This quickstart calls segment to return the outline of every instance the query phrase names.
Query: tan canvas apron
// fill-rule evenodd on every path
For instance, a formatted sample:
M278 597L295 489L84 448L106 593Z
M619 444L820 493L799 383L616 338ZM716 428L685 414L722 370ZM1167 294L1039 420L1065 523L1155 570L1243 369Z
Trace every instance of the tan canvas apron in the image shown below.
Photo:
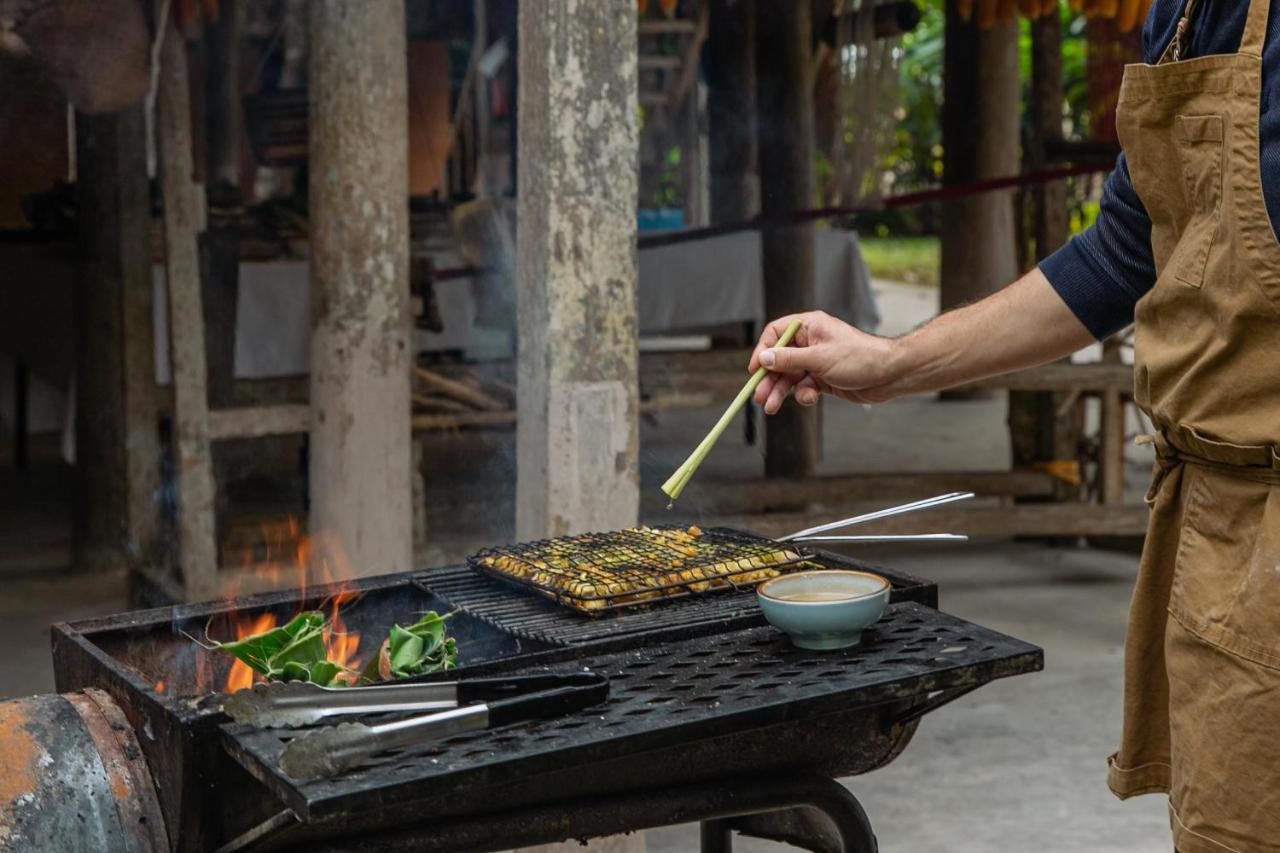
M1159 278L1136 309L1136 399L1156 424L1159 460L1149 496L1152 514L1126 641L1125 721L1120 749L1111 759L1109 783L1118 796L1169 791L1175 845L1181 853L1280 850L1280 471L1280 252L1264 202L1259 165L1259 108L1268 0L1252 0L1239 53L1179 61L1178 37L1159 64L1129 66L1122 82L1117 120L1133 183L1152 221L1151 240Z

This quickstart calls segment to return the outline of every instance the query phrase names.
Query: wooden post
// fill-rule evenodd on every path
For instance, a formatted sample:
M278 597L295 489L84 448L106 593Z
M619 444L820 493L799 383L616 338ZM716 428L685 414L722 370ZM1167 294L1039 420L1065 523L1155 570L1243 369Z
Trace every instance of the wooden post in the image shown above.
M755 0L711 0L707 52L707 107L710 185L710 222L717 223L745 220L755 214L759 203L756 145Z
M812 39L810 3L761 2L758 7L756 64L761 215L771 217L809 208L813 202L813 173L814 148L811 70ZM806 224L762 231L762 260L766 316L770 318L814 308L814 267L812 227ZM769 420L766 435L766 475L771 476L808 476L815 469L819 451L819 423L817 410L789 404Z
M174 430L178 496L178 534L179 562L184 590L188 598L201 598L214 594L217 588L217 547L214 530L214 489L209 448L207 381L198 241L203 219L199 189L193 181L194 170L186 47L181 32L171 25L163 35L156 109L157 157L163 205L164 242L174 407Z
M1009 419L1014 466L1024 466L1047 462L1075 460L1079 434L1076 407L1069 404L1066 393L1012 391L1009 400ZM1029 172L1048 167L1047 146L1062 137L1063 85L1061 63L1061 19L1057 14L1036 18L1031 24L1032 48L1032 84L1028 108L1031 118L1031 129L1024 155ZM1066 242L1068 230L1065 181L1055 181L1032 188L1035 259L1042 260ZM1069 498L1072 488L1064 482L1059 490L1059 498Z
M412 568L413 528L411 489L410 368L413 357L409 284L407 78L404 0L314 0L310 5L310 175L312 322L310 387L312 414L310 453L311 529L341 547L354 574L378 574Z
M210 202L214 206L235 205L240 202L240 156L242 141L242 113L240 93L240 52L239 48L244 10L240 0L220 0L217 17L208 23L205 29L203 75L204 134L206 187Z
M950 185L1013 174L1018 171L1019 123L1019 86L1017 56L1017 23L999 23L981 32L973 21L961 21L957 3L947 3L946 16L943 125L944 165L943 184ZM1011 189L974 195L944 203L941 239L941 307L946 310L981 298L1009 284L1018 275Z
M636 317L637 85L637 32L634 0L600 0L570 9L568 4L519 4L519 162L517 277L519 361L517 451L517 535L521 540L634 525L638 511L638 410Z
M152 285L149 237L150 206L146 175L145 122L141 106L114 114L97 116L77 115L75 121L81 268L78 279L76 382L76 462L80 483L75 523L75 565L89 569L109 569L152 558L156 542L156 502L159 490L159 453L155 398L151 307Z
M1100 480L1099 499L1102 504L1123 504L1124 491L1125 412L1124 400L1119 390L1111 388L1103 391L1101 399L1101 407L1099 451ZM1120 337L1114 336L1103 343L1102 361L1110 363L1121 362Z

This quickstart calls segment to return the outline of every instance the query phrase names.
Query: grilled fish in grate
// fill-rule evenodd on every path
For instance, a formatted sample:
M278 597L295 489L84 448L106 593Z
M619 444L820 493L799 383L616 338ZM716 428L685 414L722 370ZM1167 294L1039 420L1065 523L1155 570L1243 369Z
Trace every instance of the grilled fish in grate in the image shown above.
M799 551L726 531L668 527L640 527L605 533L593 533L488 549L473 556L469 563L478 570L533 589L572 608L589 613L716 589L750 585L776 576L803 559Z

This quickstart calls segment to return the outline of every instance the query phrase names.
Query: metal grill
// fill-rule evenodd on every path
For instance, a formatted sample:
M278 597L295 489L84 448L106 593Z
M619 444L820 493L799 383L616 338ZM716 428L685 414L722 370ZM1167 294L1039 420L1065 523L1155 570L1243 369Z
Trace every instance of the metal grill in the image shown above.
M469 559L472 567L502 580L524 586L573 609L589 614L707 592L751 585L797 567L805 560L799 550L723 528L702 531L697 528L648 527L601 533L592 533L486 549Z
M700 636L720 631L756 626L764 621L753 592L746 590L710 596L693 596L663 601L660 607L615 610L595 618L575 618L574 613L541 596L517 594L511 586L461 566L436 568L418 574L414 581L430 594L446 600L448 609L457 609L517 637L559 646L580 646L585 644L638 638L643 635ZM876 572L892 581L891 602L913 601L931 607L937 607L937 586L908 574L819 550L793 568L852 569Z
M463 735L377 756L359 769L331 779L298 782L281 773L277 762L286 745L301 730L265 730L230 724L224 726L227 746L234 758L274 789L305 822L339 812L386 807L446 791L457 794L472 786L526 780L553 770L570 771L583 786L602 786L608 770L597 762L643 754L654 758L655 772L689 773L683 757L700 742L715 755L701 756L723 772L732 772L735 756L772 746L761 734L762 726L781 727L811 741L815 760L840 754L838 743L802 735L831 714L862 713L868 739L883 722L867 709L899 701L913 717L935 706L918 704L942 690L948 699L992 679L1039 669L1042 655L1033 646L914 603L891 605L884 618L865 634L863 645L833 653L799 650L773 628L761 627L584 657L532 669L525 663L520 672L598 671L611 679L608 703L557 719ZM512 665L499 663L455 671L458 677L498 674ZM845 730L843 738L856 746L861 730ZM846 773L870 768L833 767Z

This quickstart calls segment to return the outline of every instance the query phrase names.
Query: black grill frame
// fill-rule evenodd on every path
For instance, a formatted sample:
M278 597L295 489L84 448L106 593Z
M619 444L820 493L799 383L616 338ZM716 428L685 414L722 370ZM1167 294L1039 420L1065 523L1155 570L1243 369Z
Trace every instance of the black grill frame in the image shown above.
M438 790L460 793L572 769L597 787L608 783L599 776L604 765L644 753L656 769L665 766L655 755L692 749L703 741L715 741L716 771L731 773L737 752L759 758L759 744L751 744L763 727L778 726L792 734L831 715L846 715L852 744L816 743L808 755L836 776L864 772L894 755L900 744L890 741L872 756L849 750L868 725L899 738L907 736L912 712L941 690L953 696L994 679L1041 669L1043 653L1036 647L915 603L891 604L884 619L867 632L862 646L835 652L809 652L797 648L771 627L750 628L707 637L693 637L533 666L527 660L513 667L522 672L599 672L611 678L609 703L558 719L464 735L379 757L360 769L330 779L297 782L278 769L279 755L299 730L266 730L229 723L222 727L225 749L246 769L263 782L305 822L326 821L373 808L387 808L427 799ZM511 672L511 661L454 670L449 679ZM667 756L673 772L688 773L686 760ZM873 708L895 705L897 715L886 722ZM688 780L677 775L664 783Z

